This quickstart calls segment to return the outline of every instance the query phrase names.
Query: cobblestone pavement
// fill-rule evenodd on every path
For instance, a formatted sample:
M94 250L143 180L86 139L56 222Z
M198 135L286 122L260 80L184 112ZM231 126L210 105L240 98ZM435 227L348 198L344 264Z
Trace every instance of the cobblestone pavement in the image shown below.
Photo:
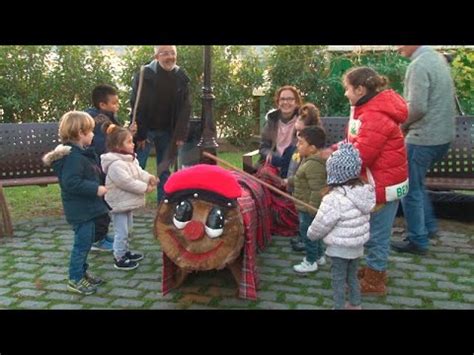
M288 237L274 237L270 246L257 257L261 281L258 301L249 301L236 298L236 287L228 270L193 273L180 288L163 297L161 293L161 252L159 244L153 237L153 213L142 211L135 216L135 236L131 243L132 250L145 253L145 257L137 270L123 271L114 269L112 253L90 252L88 261L92 272L108 281L92 296L82 296L66 291L67 270L73 234L69 226L62 218L43 218L15 224L15 237L0 239L0 308L15 309L331 309L333 305L329 265L322 266L319 271L308 276L299 276L293 272L292 265L298 263L304 255L291 250ZM474 227L465 225L461 228L455 228L449 223L441 223L440 238L432 242L429 254L425 256L391 253L389 261L389 294L384 297L363 297L363 309L474 309ZM394 239L401 239L401 228L394 228Z

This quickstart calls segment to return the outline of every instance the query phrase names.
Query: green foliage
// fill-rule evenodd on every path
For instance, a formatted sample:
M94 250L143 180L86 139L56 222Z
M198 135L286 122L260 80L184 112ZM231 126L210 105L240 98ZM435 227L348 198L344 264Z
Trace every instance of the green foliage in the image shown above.
M268 73L271 83L267 103L267 110L274 105L273 98L274 92L283 85L293 85L300 89L305 102L311 102L318 106L322 116L347 116L349 112L349 105L344 95L344 89L342 83L343 74L349 69L356 66L370 66L383 75L387 76L390 81L392 88L401 93L403 89L403 79L408 61L404 59L394 51L382 52L352 52L346 53L328 52L325 46L274 46L268 55Z
M452 72L456 87L458 97L460 101L463 111L467 114L474 114L474 89L473 85L474 81L474 51L463 48L460 48L455 52L455 56L452 65Z
M93 87L100 83L108 83L113 85L112 68L108 57L97 47L69 46L0 46L0 106L1 110L0 122L56 121L67 111L77 109L82 110L91 105L90 98Z

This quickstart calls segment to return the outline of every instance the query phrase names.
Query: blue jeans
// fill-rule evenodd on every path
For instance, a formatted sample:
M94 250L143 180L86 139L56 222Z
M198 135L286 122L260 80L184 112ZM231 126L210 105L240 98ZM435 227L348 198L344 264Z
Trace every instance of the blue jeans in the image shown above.
M322 240L318 240L314 241L310 240L307 236L307 232L314 218L314 217L309 214L304 212L298 211L299 223L299 233L303 239L305 244L306 252L306 260L311 263L313 263L324 255L324 245Z
M137 159L142 169L146 169L146 165L150 152L153 143L155 148L156 154L156 163L157 169L159 165L167 155L168 151L171 141L171 133L167 131L149 130L148 133L147 138L144 149L137 149ZM159 177L160 181L157 187L157 195L158 203L163 199L164 195L163 187L167 180L170 175L170 170L168 165L167 169L162 172ZM173 162L169 162L170 164Z
M387 266L388 257L390 250L390 240L392 232L392 228L398 208L399 200L388 202L378 211L371 213L370 218L370 237L368 241L365 245L366 258L366 262L369 268L378 271L385 271Z
M91 248L95 235L95 220L91 220L83 223L73 225L74 235L74 242L70 258L69 275L69 279L75 282L79 281L83 278L88 266L86 262L88 254Z
M407 149L409 168L409 189L408 193L402 200L402 205L407 226L407 236L410 242L422 249L427 249L429 244L428 234L436 232L438 228L436 218L433 211L432 203L425 189L425 180L427 172L436 162L442 159L449 149L450 143L439 145L427 146L407 144Z
M131 233L133 226L133 215L132 211L127 211L129 212L111 213L115 233L113 247L113 251L115 259L118 260L122 258L126 253L129 249L129 234Z
M359 282L357 275L357 273L359 262L359 258L355 259L345 259L337 257L331 257L331 272L333 292L333 297L335 305L335 309L345 309L345 287L347 282L349 289L349 303L354 306L359 306L361 303L361 298Z

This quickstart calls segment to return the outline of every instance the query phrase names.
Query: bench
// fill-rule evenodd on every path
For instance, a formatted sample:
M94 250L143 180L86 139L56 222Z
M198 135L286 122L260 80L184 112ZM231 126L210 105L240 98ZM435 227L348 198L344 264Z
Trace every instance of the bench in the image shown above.
M429 190L474 190L474 151L473 147L474 131L474 116L458 116L456 119L456 135L446 156L440 161L428 172L426 180L426 185ZM344 117L323 117L321 119L327 134L327 146L331 145L344 139L348 118ZM250 173L255 170L253 166L253 157L259 154L257 150L242 155L243 170Z
M43 155L52 150L60 143L58 133L58 122L50 123L24 123L18 124L8 123L0 124L0 210L1 214L0 225L0 237L5 236L13 236L13 229L10 212L4 195L3 188L15 186L20 186L35 185L44 186L58 182L57 178L54 174L52 169L44 166L42 159Z

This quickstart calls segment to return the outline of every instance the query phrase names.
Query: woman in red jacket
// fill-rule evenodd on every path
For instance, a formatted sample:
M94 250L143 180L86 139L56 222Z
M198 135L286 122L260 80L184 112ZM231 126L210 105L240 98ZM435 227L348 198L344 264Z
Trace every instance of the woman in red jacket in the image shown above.
M355 67L346 72L343 78L345 94L351 105L351 111L347 135L347 140L358 149L363 163L361 175L367 179L375 187L377 206L371 214L370 225L370 239L365 245L367 266L359 271L361 294L383 295L387 294L386 285L387 277L386 272L390 243L391 231L400 200L408 192L408 171L407 156L402 132L399 126L407 119L408 109L405 100L391 89L384 89L388 83L388 79L370 68L366 67Z

